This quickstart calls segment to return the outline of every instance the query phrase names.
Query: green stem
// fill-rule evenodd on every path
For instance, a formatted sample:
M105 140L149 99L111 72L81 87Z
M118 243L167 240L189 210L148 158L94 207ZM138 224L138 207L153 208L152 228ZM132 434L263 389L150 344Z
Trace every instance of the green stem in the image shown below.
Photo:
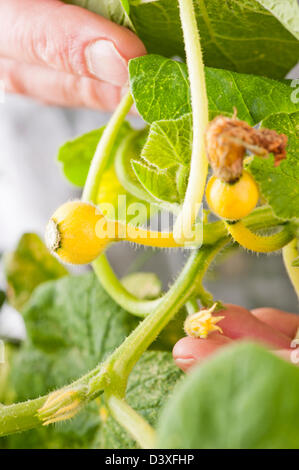
M80 399L82 405L94 399L104 390L109 391L109 395L124 396L128 377L133 367L142 354L175 314L197 290L212 259L219 250L227 243L228 239L220 239L216 245L203 247L200 251L193 251L179 277L161 301L157 308L150 315L146 317L121 345L103 364L99 364L96 368L67 387L63 387L60 391L80 391ZM0 408L0 436L37 427L43 423L37 416L38 411L45 403L49 395L33 400Z
M143 301L130 294L120 282L117 278L106 257L102 255L96 260L92 264L94 271L98 278L101 284L111 297L122 307L131 313L142 318L148 315L152 310L158 306L161 301L161 298L154 300L145 300Z
M107 165L115 140L123 122L133 103L133 100L129 92L122 100L108 123L103 133L98 145L91 164L81 200L96 203L99 185L103 174ZM104 253L92 264L97 276L104 287L114 300L116 300L121 306L137 316L143 317L158 304L159 301L150 301L144 302L127 291L115 275Z
M177 280L166 294L161 302L155 310L141 322L131 334L113 354L106 366L111 381L112 393L124 396L127 379L135 363L163 329L179 309L183 306L196 290L201 283L204 274L215 254L227 243L228 239L220 239L216 245L203 247L199 250L192 253Z
M163 297L155 300L142 301L127 291L117 278L106 257L103 255L92 263L93 268L102 285L109 294L122 308L139 317L145 317L155 308L161 303ZM275 217L269 207L262 207L257 209L249 216L243 219L245 224L254 230L274 227L280 225L281 221ZM203 245L213 245L223 238L227 236L227 229L222 221L208 223L204 226L203 237ZM200 286L198 296L203 306L211 306L212 296Z
M41 422L37 416L37 412L43 405L47 397L40 397L40 398L33 400L8 406L4 406L0 408L0 436L2 436L17 432L24 431L40 426Z
M293 261L297 258L298 258L297 239L295 238L287 245L283 248L283 258L286 269L289 277L291 281L298 298L299 300L299 267L292 266Z
M193 121L193 138L191 162L188 184L182 209L177 219L174 229L175 239L187 240L191 233L192 228L198 214L199 206L202 201L208 170L208 162L205 149L205 133L209 122L208 107L208 102L205 79L204 66L200 42L199 32L197 26L193 0L179 0L180 13L181 23L183 31L190 85Z
M114 395L110 395L106 397L106 402L113 416L119 423L122 427L126 429L129 434L137 441L141 448L146 449L150 449L154 448L155 438L155 432L153 428L146 422L142 416L138 414L135 410L130 407L125 400Z
M35 399L7 406L0 407L0 437L13 433L28 430L43 425L42 419L38 416L38 412L44 405L51 394L50 392L49 394ZM106 383L106 371L100 363L97 367L90 372L66 387L60 389L55 392L57 395L60 391L62 393L67 390L71 392L80 389L85 390L85 393L82 393L80 398L82 406L95 398L104 390L104 386Z
M82 197L82 201L91 201L96 203L98 190L100 181L109 160L114 143L121 126L133 103L133 100L129 91L123 98L108 123L103 133L98 145L91 164Z

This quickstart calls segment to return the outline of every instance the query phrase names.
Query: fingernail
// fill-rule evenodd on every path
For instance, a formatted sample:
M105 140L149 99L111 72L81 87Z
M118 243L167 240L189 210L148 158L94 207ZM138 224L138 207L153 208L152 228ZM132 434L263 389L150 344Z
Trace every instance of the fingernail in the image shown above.
M188 357L190 358L186 358L178 357L180 358L175 358L175 362L177 366L185 372L194 366L194 365L199 363L198 360L193 359L195 358Z
M116 86L122 86L126 84L128 79L127 62L117 50L111 41L102 39L88 45L85 51L86 62L89 72L97 78L101 80L112 84Z

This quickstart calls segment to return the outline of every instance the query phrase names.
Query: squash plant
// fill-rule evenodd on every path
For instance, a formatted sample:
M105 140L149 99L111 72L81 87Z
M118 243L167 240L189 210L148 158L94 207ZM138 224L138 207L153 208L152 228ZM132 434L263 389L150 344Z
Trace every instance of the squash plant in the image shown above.
M24 314L28 337L20 349L11 346L9 365L0 380L0 443L2 447L199 448L299 448L298 417L299 370L258 346L245 344L229 347L186 377L174 366L170 351L174 341L183 335L182 324L187 311L189 315L197 314L201 306L213 310L222 303L203 287L204 276L211 262L223 248L235 243L256 252L282 252L289 277L299 296L299 258L297 243L299 212L299 104L297 82L282 79L299 59L299 12L296 0L91 0L69 0L74 4L85 7L135 31L145 43L149 54L129 62L130 88L104 129L94 130L63 145L59 150L58 159L68 180L83 189L81 201L68 202L54 213L46 230L46 242L52 253L63 261L82 264L91 262L94 273L73 276L50 254L36 234L25 234L15 252L6 257L8 300ZM115 275L104 252L108 245L123 239L159 248L188 249L189 258L176 280L166 293L161 294L159 280L153 275L138 273L122 282ZM153 232L139 226L159 211L167 211L176 217L173 231L166 233ZM143 130L135 130L125 120L133 102L146 124ZM126 204L136 203L144 208L138 220L123 212L124 196ZM200 328L203 315L197 315L189 322L188 333L196 335ZM210 208L217 220L206 209L199 221L197 216L205 191ZM209 167L214 174L206 187Z

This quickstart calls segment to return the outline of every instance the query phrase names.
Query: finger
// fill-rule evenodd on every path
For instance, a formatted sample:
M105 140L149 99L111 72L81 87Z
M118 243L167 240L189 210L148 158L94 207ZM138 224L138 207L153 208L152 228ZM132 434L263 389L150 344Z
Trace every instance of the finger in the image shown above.
M232 342L232 340L218 333L212 333L207 339L193 338L189 337L185 337L179 340L176 344L173 349L173 357L177 366L185 372L191 368L195 365L203 361L209 357L213 354L220 348Z
M27 63L51 67L59 71L101 80L117 86L123 86L127 81L127 66L128 60L134 57L145 54L145 48L139 39L129 30L85 9L72 5L68 5L56 0L0 0L0 55Z
M219 321L218 325L222 328L224 335L232 339L252 339L272 348L284 349L290 347L290 338L279 331L261 321L249 311L242 307L230 304L226 304L226 309L218 312L216 315L225 316L223 320Z
M299 316L295 314L289 313L278 309L270 308L260 308L252 310L252 314L265 323L275 329L292 339L294 338L296 334L299 327Z
M4 83L5 91L29 96L39 100L48 104L77 107L85 107L110 111L115 108L120 99L121 89L110 84L85 77L79 77L69 74L55 71L42 67L24 64L12 60L0 58L0 78Z

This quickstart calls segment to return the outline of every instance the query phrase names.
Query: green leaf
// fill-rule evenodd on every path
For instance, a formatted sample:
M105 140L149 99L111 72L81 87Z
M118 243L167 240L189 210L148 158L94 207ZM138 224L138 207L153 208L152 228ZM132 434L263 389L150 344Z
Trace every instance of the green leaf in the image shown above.
M299 40L299 8L297 0L257 0L265 9L269 11L284 25L287 30L291 33Z
M280 133L284 133L288 136L287 159L282 161L278 167L274 166L273 157L263 158L255 157L248 167L259 185L263 196L271 206L275 214L279 217L286 220L299 216L299 112L290 114L282 113L273 115L269 117L262 122L262 126L273 129Z
M174 120L156 121L151 126L149 135L141 154L142 161L132 161L132 165L135 172L140 181L149 193L158 199L162 199L171 203L175 202L179 203L183 200L187 184L192 148L192 118L190 113L181 118Z
M84 186L87 176L91 161L93 157L99 141L106 126L103 126L102 128L94 130L65 143L65 144L60 147L57 158L62 165L63 171L66 178L73 184L80 187ZM109 168L113 160L116 152L123 138L132 131L131 126L125 122L122 126L113 148L108 166Z
M104 17L112 21L130 28L134 30L134 28L129 16L130 9L129 0L104 0L106 1L98 0L62 0L66 3L69 3L83 7Z
M162 285L160 280L155 273L138 272L127 275L123 277L121 281L124 286L129 292L135 296L140 299L154 299L158 297L161 293L161 289Z
M8 300L16 309L21 310L30 297L33 291L38 285L50 280L58 279L69 274L64 266L60 264L56 258L51 255L39 237L33 233L27 233L22 236L15 251L5 256L5 269L8 286Z
M195 5L205 62L209 66L245 73L249 73L277 78L283 78L290 69L297 64L299 54L299 43L294 36L298 30L298 14L294 0L235 0L231 1L215 0L196 0ZM168 57L175 56L184 57L184 49L177 1L172 0L130 0L131 7L130 16L138 34L144 42L149 53L157 53Z
M213 449L223 448L262 449L275 448L291 448L298 449L299 443L298 425L299 413L298 403L299 371L297 367L286 362L256 345L240 344L229 348L197 368L181 383L177 387L160 416L158 428L158 448Z
M299 110L299 104L290 98L293 92L290 81L277 81L261 77L236 73L225 70L206 68L206 80L209 103L210 119L219 114L232 116L235 108L239 119L245 120L253 126L273 113L282 112L294 112ZM149 55L131 60L129 64L129 70L131 87L136 106L143 119L150 123L160 120L178 119L184 115L191 112L191 104L187 69L185 64L156 55Z
M161 407L165 404L175 385L182 375L181 371L177 367L173 361L171 353L150 351L144 354L134 368L129 378L126 397L129 404L132 407L139 413L153 426L156 424ZM116 449L135 448L138 446L108 413L108 419L102 425L98 438L97 447L107 449ZM102 406L106 406L103 402Z
M108 353L114 350L127 335L137 324L135 318L117 305L108 295L100 285L95 276L91 274L73 277L67 277L55 282L51 282L41 286L35 291L24 313L26 326L32 342L38 348L47 352L57 352L66 348L75 348L75 352L80 350L80 360L85 371L97 364Z
M44 284L36 289L30 300L24 313L25 321L29 338L15 358L11 374L11 383L15 391L17 401L22 401L45 394L76 379L98 364L121 343L137 324L137 320L131 315L117 305L104 291L92 273L79 276L66 278ZM88 447L92 445L100 424L97 404L95 402L87 406L74 420L53 427L43 428L24 433L20 436L11 436L7 445L14 447L79 447Z
M142 186L136 176L131 164L131 160L140 160L140 156L148 134L148 128L140 131L136 131L125 137L119 147L115 157L115 169L118 179L127 192L136 197L134 198L152 203L156 202Z

